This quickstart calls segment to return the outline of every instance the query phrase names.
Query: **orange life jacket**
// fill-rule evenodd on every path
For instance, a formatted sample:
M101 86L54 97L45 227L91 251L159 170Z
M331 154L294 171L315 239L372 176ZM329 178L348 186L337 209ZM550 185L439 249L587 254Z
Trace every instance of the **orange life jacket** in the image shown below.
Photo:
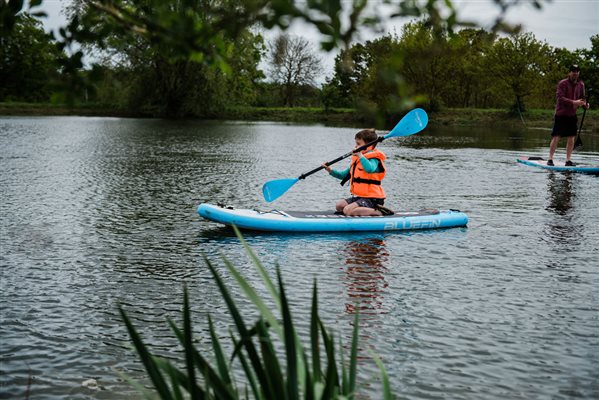
M359 160L359 156L353 154L350 168L350 193L357 197L374 198L386 198L386 194L380 182L385 178L386 172L384 161L386 158L385 154L376 149L374 149L362 154L368 159L376 158L379 162L379 171L374 173L366 173L363 168Z

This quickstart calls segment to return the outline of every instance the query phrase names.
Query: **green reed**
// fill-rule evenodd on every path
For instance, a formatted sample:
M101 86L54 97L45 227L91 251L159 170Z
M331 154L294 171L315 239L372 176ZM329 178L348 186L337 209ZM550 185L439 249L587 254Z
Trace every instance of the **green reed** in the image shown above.
M356 313L348 364L344 361L343 346L336 347L334 336L324 325L319 315L316 279L313 286L309 335L310 349L306 349L299 338L294 325L280 269L276 269L276 284L272 281L263 265L242 237L239 231L234 230L244 246L275 304L281 319L277 318L262 298L227 259L223 258L228 270L247 297L259 311L259 319L252 325L247 324L223 280L211 262L204 257L230 313L236 332L230 331L233 348L232 353L227 359L216 333L212 320L208 315L208 322L213 354L211 363L193 344L192 324L188 292L184 287L183 326L179 327L169 319L170 326L184 351L185 369L179 369L168 360L153 355L138 333L121 306L119 310L156 393L151 393L134 383L150 399L156 394L162 399L262 399L315 399L352 399L356 392L358 333L358 315ZM392 399L387 375L380 359L373 355L380 370L384 399ZM240 389L234 378L233 369L241 366L246 380ZM281 350L277 351L274 343L281 343Z

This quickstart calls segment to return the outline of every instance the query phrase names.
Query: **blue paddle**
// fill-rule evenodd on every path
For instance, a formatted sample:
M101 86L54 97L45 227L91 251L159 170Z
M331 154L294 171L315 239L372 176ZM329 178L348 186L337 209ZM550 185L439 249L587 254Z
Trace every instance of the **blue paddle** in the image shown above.
M355 153L363 150L376 143L381 142L386 139L396 137L405 137L419 132L427 126L428 120L428 114L422 109L418 108L411 111L402 118L399 122L387 135L378 137L378 139L353 150L325 164L329 166L350 156ZM325 168L321 166L301 175L297 178L287 178L272 180L265 183L262 189L264 197L267 202L272 202L281 196L291 188L298 181Z

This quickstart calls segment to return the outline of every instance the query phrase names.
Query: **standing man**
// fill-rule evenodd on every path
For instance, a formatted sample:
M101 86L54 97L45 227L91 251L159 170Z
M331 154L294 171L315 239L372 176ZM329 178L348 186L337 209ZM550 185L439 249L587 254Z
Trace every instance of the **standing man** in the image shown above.
M578 127L576 111L578 107L590 108L585 99L585 88L584 84L580 79L580 67L575 64L570 66L567 78L560 81L557 86L556 95L556 106L554 119L554 123L550 145L549 158L547 162L547 166L554 166L553 157L561 137L567 137L566 154L566 166L573 166L571 159L571 155L573 150Z

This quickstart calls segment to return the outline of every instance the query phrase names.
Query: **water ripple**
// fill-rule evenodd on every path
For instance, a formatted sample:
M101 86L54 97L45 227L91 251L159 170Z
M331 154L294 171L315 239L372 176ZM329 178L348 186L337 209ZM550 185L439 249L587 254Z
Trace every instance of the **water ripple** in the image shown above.
M230 288L247 321L255 321L256 311L235 286L223 262L224 254L260 293L267 297L267 290L232 231L199 218L194 210L201 201L267 209L326 209L348 193L326 174L316 174L296 185L274 204L264 203L260 186L269 179L295 177L349 150L355 129L270 123L171 121L98 118L0 118L2 202L0 206L1 235L0 398L22 398L29 389L31 398L141 398L117 371L149 384L117 310L122 305L154 352L171 360L180 360L181 350L166 321L168 317L180 325L183 285L189 287L197 346L209 352L208 314L212 315L219 336L226 342L232 321L203 258L211 262ZM532 171L514 162L520 154L541 155L546 151L546 132L511 133L429 129L421 134L380 144L388 156L386 186L389 206L396 209L455 208L469 213L470 227L426 232L311 235L247 233L246 238L274 280L276 265L280 266L300 333L308 333L312 286L317 279L322 317L348 348L355 313L360 311L360 396L379 398L378 369L366 349L373 349L384 360L394 392L406 399L598 398L599 306L597 302L599 234L597 177ZM590 141L579 162L596 162L598 151ZM98 382L98 390L81 385L90 378Z

